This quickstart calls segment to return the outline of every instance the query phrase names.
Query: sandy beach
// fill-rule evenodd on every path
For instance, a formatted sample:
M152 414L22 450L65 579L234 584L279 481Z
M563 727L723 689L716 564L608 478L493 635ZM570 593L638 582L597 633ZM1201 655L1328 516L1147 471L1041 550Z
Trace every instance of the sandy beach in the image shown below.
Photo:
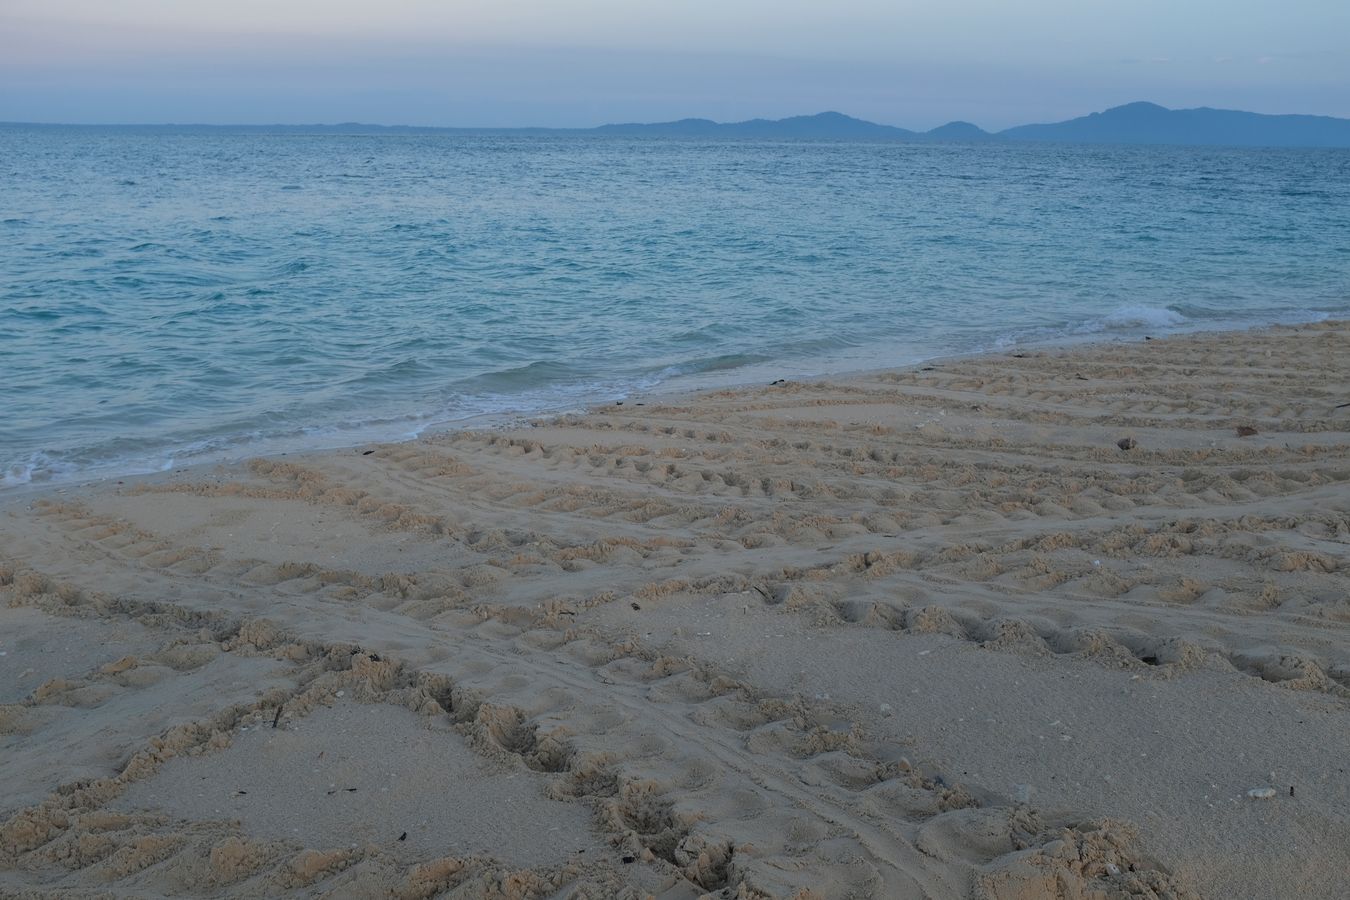
M965 357L898 371L629 402L520 425L0 496L0 896L644 897L949 898L1341 898L1350 881L1350 322Z

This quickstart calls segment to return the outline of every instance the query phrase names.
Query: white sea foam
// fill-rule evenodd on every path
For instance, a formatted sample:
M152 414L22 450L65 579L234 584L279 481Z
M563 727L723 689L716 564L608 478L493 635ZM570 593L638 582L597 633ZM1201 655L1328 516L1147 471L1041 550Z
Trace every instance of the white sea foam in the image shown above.
M34 464L30 462L15 465L8 468L0 478L0 487L15 487L31 483L35 469Z
M1116 309L1094 322L1100 330L1139 328L1167 329L1181 326L1188 321L1185 316L1169 308L1140 305L1127 305Z

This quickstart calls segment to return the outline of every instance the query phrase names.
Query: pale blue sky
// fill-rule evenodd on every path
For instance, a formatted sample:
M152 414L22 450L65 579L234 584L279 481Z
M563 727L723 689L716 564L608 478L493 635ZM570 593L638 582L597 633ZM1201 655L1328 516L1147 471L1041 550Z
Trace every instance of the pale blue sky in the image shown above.
M925 129L957 117L994 129L1027 122L1057 120L1141 98L1176 107L1209 105L1269 112L1310 112L1350 117L1350 0L843 0L606 0L466 2L455 0L0 0L0 120L102 122L364 122L478 126L537 125L563 126L700 116L725 120L837 110L889 124Z

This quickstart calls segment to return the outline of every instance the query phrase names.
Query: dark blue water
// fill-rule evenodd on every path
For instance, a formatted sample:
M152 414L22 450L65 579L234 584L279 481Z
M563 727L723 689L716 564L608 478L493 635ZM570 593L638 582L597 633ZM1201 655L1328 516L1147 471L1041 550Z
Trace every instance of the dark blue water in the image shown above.
M586 137L282 136L4 127L0 135L0 468L7 484L156 469L226 455L399 437L479 415L559 409L646 391L903 364L927 357L1074 336L1110 337L1350 315L1350 151L673 141Z

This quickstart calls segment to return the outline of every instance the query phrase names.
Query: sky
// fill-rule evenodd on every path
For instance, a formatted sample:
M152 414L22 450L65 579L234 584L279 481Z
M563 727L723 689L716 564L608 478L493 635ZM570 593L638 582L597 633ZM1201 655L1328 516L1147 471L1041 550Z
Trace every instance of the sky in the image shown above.
M1178 108L1199 106L1350 116L1350 0L663 0L0 0L0 121L107 123L372 123L478 127L541 126L568 127L698 116L727 121L835 110L882 123L925 129L959 118L992 130L1033 122L1056 121L1140 99Z

